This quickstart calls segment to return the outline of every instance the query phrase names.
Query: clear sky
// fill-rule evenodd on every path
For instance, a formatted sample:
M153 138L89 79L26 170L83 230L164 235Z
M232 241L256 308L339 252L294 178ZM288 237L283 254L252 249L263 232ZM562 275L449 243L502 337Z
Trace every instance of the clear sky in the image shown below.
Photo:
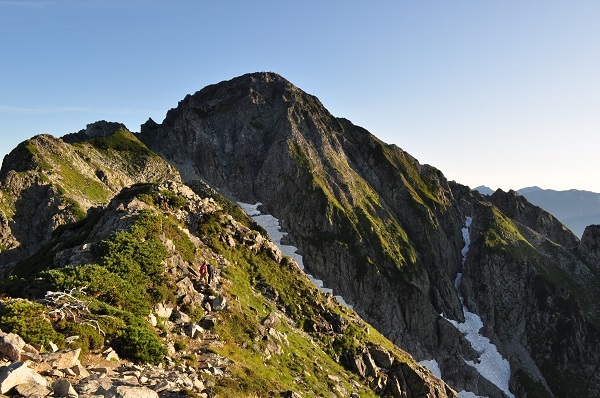
M448 178L473 187L483 185L507 190L536 185L548 189L583 189L600 193L600 2L596 0L468 0L320 1L82 0L0 0L0 157L31 136L44 132L57 136L76 131L97 120L119 121L135 132L150 117L159 122L184 96L211 84L255 71L275 71L308 93L316 95L335 116L344 117L365 128L384 141L398 145L421 161L439 168Z

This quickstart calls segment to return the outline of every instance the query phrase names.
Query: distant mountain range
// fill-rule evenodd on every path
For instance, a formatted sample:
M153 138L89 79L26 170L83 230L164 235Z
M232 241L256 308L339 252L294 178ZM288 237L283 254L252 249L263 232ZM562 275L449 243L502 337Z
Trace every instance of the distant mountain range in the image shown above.
M543 189L536 186L523 188L516 191L521 195L528 199L527 200L552 214L572 231L576 236L581 237L587 225L600 224L600 193L573 189L569 190L560 191L548 189ZM485 195L491 195L494 191L490 188L486 186L479 186L474 189Z

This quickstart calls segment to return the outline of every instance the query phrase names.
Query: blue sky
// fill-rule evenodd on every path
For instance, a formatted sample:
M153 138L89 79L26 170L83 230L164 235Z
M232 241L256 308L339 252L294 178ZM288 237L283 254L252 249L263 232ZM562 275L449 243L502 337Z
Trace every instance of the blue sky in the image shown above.
M549 189L581 189L600 192L600 155L600 1L507 0L339 1L284 2L280 1L24 0L0 0L0 155L4 155L22 141L42 132L58 136L83 129L87 123L102 119L124 123L134 132L150 117L159 122L184 96L211 84L254 71L275 71L309 93L317 96L334 115L349 119L387 142L396 144L423 162L439 168L448 178L473 187L481 184L506 190L535 185Z

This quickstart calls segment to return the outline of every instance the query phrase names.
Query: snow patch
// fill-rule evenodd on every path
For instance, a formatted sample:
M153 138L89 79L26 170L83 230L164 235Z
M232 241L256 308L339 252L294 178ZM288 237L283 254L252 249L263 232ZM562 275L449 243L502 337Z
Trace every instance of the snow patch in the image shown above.
M483 397L475 394L474 393L463 390L458 393L458 397L461 398L488 398L487 396Z
M432 360L426 360L419 362L419 364L427 368L431 371L432 374L441 379L442 378L441 371L439 365L435 359L430 359Z
M305 271L302 256L297 253L298 249L294 246L281 244L281 240L288 234L280 230L280 224L279 220L271 215L262 213L258 208L263 203L250 204L238 202L239 206L262 227L266 230L272 241L276 244L283 254L290 257L295 260L301 270ZM324 293L328 293L333 294L333 289L324 287L324 284L322 280L314 278L312 275L305 272L307 276L315 286L319 288ZM344 300L342 296L338 295L333 296L343 305L352 309L353 307Z
M483 326L480 316L469 311L465 305L460 289L460 284L462 280L462 273L458 273L454 283L460 300L463 305L463 310L465 321L462 323L446 318L453 326L457 328L470 343L472 347L479 355L477 362L469 361L464 362L473 367L485 378L495 385L501 390L510 398L515 398L509 389L510 371L509 362L501 356L496 347L488 338L480 334L479 332ZM462 257L462 263L463 267L465 264L470 244L470 234L469 229L472 222L472 217L467 217L462 233L465 245L461 251ZM458 395L462 398L476 397L477 396L469 392L464 392L465 395Z

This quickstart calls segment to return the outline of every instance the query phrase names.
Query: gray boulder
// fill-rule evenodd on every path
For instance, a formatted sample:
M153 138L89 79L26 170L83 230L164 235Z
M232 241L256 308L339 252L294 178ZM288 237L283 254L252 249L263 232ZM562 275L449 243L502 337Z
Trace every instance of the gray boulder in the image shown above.
M68 380L64 379L59 379L52 383L52 388L54 392L54 397L63 397L74 398L78 397L78 393L77 393L72 385Z
M62 369L68 369L73 367L79 364L79 356L82 349L78 348L74 350L60 350L56 352L45 355L44 359L52 368L61 370Z
M383 368L390 368L393 363L393 358L389 352L383 349L375 347L370 347L369 352L376 365Z
M21 353L23 349L26 344L24 340L19 336L13 333L9 333L2 336L0 336L0 353L6 356L13 361L19 361Z
M158 393L146 387L121 386L115 387L115 398L157 398L159 397Z

